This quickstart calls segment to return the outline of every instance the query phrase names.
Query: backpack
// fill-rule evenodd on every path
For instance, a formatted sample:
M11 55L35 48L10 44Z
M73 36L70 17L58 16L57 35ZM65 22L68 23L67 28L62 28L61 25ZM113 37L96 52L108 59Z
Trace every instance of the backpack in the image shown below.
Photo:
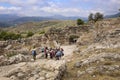
M41 52L44 52L44 48L43 49L42 47Z
M36 51L34 50L32 50L32 55L36 56L34 55L36 55Z

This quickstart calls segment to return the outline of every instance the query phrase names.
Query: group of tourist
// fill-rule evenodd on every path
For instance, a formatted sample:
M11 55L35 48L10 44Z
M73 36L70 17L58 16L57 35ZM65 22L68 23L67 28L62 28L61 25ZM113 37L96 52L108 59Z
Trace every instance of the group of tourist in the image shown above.
M64 57L64 53L63 50L64 52L63 48L59 48L53 49L54 48L43 47L45 48L41 48L41 52L46 59L49 57L50 57L50 59L56 58L54 59L59 60L63 55ZM36 54L36 49L33 49L32 52L33 59L36 60L36 58L37 52Z

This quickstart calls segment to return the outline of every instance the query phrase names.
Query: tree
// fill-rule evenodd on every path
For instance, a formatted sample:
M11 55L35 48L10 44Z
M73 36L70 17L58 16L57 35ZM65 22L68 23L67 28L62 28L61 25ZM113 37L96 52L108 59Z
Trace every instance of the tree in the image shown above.
M91 14L88 16L88 21L93 21L94 20L93 15L93 13L89 13Z
M92 13L91 12L89 16L88 17L88 21L95 21L95 22L99 20L102 20L103 18L103 14L102 14L98 12L94 14Z
M103 14L102 14L98 12L94 15L94 20L95 22L99 20L102 20L103 18Z
M85 22L81 19L77 19L77 25L83 25L84 23Z

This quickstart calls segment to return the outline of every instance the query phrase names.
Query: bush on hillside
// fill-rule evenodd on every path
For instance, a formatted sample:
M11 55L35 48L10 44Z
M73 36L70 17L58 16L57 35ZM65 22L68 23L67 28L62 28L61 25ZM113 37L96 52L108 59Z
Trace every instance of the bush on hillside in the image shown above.
M9 40L10 39L15 40L21 38L22 38L21 34L16 34L12 32L1 31L0 34L0 40Z
M80 37L76 35L71 35L70 34L69 39L70 44L72 41L72 43L76 42L76 39Z
M83 25L84 23L85 22L81 19L77 19L77 25Z
M27 37L30 37L34 35L34 33L30 31L27 33Z
M41 30L39 34L44 34L46 32L42 30L42 32Z

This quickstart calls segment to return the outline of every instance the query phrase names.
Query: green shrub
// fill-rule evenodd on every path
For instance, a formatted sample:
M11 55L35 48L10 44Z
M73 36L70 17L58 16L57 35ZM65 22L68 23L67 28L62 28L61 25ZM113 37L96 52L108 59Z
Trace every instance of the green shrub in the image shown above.
M40 34L44 34L46 32L44 31L40 31L39 35Z
M81 19L77 19L77 25L83 25L84 23L85 22Z
M27 37L30 37L34 35L34 33L30 31L27 33Z
M11 57L17 55L17 53L13 52L14 53L10 53L6 54L7 57Z
M12 32L1 31L0 34L0 40L9 40L10 39L15 40L21 38L22 38L21 34L16 34Z
M76 35L70 35L69 40L69 42L75 42L75 39L80 37Z

